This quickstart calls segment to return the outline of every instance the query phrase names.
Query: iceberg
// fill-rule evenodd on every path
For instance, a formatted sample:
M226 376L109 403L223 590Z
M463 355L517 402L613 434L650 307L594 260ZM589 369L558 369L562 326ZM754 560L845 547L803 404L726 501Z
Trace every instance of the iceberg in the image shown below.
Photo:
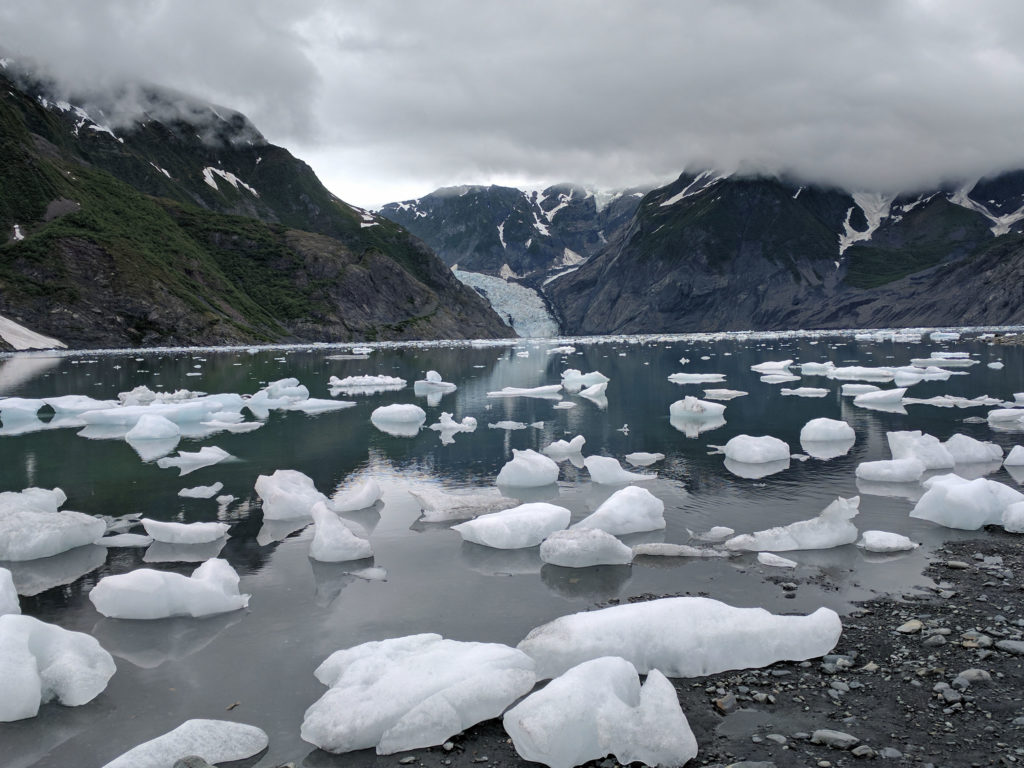
M560 399L561 395L562 385L557 383L556 385L548 385L529 388L511 387L505 387L498 391L493 391L487 392L487 397L492 398L526 397L548 399Z
M900 406L906 392L906 388L894 388L892 389L880 389L876 391L863 393L855 396L853 401L856 406L867 408L889 407L894 406Z
M287 404L280 410L303 412L309 414L317 414L354 407L357 404L353 401L332 400L319 398L308 398Z
M841 394L844 396L857 396L863 394L880 391L880 387L869 384L843 384L841 387Z
M759 436L739 435L730 439L722 449L727 459L744 464L753 464L782 461L788 462L790 457L789 446L783 441L771 436Z
M10 614L21 614L19 597L12 576L11 571L6 568L0 567L0 616Z
M1002 463L1006 467L1017 467L1024 466L1024 446L1020 445L1014 445Z
M669 376L668 380L674 383L679 384L719 383L725 381L726 377L725 374L713 373L677 373Z
M606 383L610 381L608 377L598 371L594 371L583 375L579 370L573 369L567 369L561 374L562 386L567 392L577 392L583 388L592 386L597 384Z
M490 493L456 494L434 489L422 488L408 491L419 503L423 513L422 519L427 522L443 522L471 518L484 513L498 511L517 506L518 501L502 496L496 492Z
M358 536L333 512L322 501L313 505L311 512L315 525L315 534L310 546L310 558L322 562L340 562L368 558L374 556L370 542Z
M596 456L590 456L584 459L584 463L594 483L612 485L629 483L637 481L645 481L657 479L657 473L642 473L630 472L622 468L617 459L612 457Z
M172 544L201 544L215 541L226 535L230 526L226 523L214 522L200 522L187 524L170 522L165 522L142 518L140 521L147 533L154 541Z
M3 694L0 698L0 722L10 722L35 717L41 704L54 700L66 706L79 706L88 703L103 691L116 670L113 658L92 636L83 633L70 631L29 616L10 613L0 616L0 678L3 682Z
M748 392L729 389L705 389L704 392L705 398L709 400L730 400L739 397L748 395Z
M155 414L143 414L136 422L134 426L125 434L125 439L128 443L152 440L164 440L180 437L181 429L177 424L163 416Z
M795 389L782 388L779 393L784 396L794 396L816 398L824 397L829 394L829 390L824 388L799 387Z
M575 353L576 349L574 346L568 345L564 345L551 348L546 351L547 354L562 354L566 355Z
M452 527L466 541L498 549L517 549L536 546L555 531L567 528L571 519L571 512L563 507L543 502L532 502L508 509L483 515Z
M586 439L581 435L577 435L569 441L561 440L555 441L542 449L542 453L552 458L557 461L565 460L572 456L580 456Z
M976 530L986 525L998 525L1002 523L1004 511L1011 505L1024 501L1024 494L998 482L982 478L967 480L955 474L934 476L924 482L926 491L910 513L911 518L928 520L946 527L967 530Z
M128 533L109 535L96 540L95 544L110 548L124 548L147 547L154 542L153 538L147 535Z
M871 482L894 483L902 483L917 482L926 470L925 464L916 458L899 459L864 462L858 465L855 471L855 476L859 479Z
M767 552L759 552L757 556L757 561L762 564L771 567L792 568L796 568L799 564L795 561Z
M1005 408L990 410L986 417L989 424L994 428L1003 428L1024 426L1024 409L1020 408Z
M353 512L371 507L383 496L383 490L374 478L366 478L365 480L358 482L352 487L344 491L339 490L332 497L329 505L332 510L337 513Z
M28 488L20 492L0 492L0 561L25 561L48 557L97 541L106 531L106 524L99 518L73 511L60 511L59 507L67 500L61 489Z
M779 384L794 381L798 381L800 377L789 373L771 373L760 376L760 381L769 384Z
M759 373L768 375L775 374L782 374L787 373L794 361L791 359L780 361L769 361L750 366L750 370Z
M993 462L1003 462L1003 452L1000 446L991 442L983 442L962 434L955 434L942 444L950 454L956 464L979 464Z
M665 454L661 453L639 452L635 452L626 455L624 458L630 464L634 466L645 467L665 459Z
M888 432L886 436L893 459L908 459L915 458L923 464L927 470L942 469L948 469L954 467L955 461L948 449L935 437L916 430Z
M6 427L12 423L20 421L37 419L37 413L46 403L41 399L29 399L18 397L0 398L0 417Z
M670 423L677 430L682 432L688 437L697 437L700 433L713 430L725 424L724 413L726 406L720 403L704 401L692 396L688 396L669 405Z
M503 429L509 431L524 429L526 429L528 425L523 422L519 422L508 420L504 420L496 423L490 423L488 426L493 429Z
M558 478L559 470L557 463L551 459L531 449L521 450L513 449L513 459L506 463L499 472L496 482L500 485L515 487L537 487L549 485L556 482Z
M312 479L297 470L276 470L271 476L259 475L255 483L255 489L262 502L264 520L291 520L312 517L312 506L319 502L328 502L327 497L316 489Z
M555 768L570 768L612 754L621 765L640 762L650 766L680 766L697 755L697 742L681 709L674 686L659 672L653 669L641 687L635 666L623 658L603 657L580 663L509 710L503 717L503 723L520 758Z
M829 378L842 381L870 381L885 382L894 380L895 374L892 368L882 367L845 366L834 368L827 374Z
M590 515L572 526L573 529L597 528L616 536L663 529L667 526L664 517L664 503L645 488L632 486L616 491L607 499Z
M816 517L756 532L752 534L744 534L728 539L724 545L729 550L768 551L773 552L832 548L855 542L858 537L858 531L850 521L858 514L859 496L846 499L838 498Z
M860 539L856 542L856 546L870 552L881 553L904 551L916 549L919 545L904 535L876 530L863 531Z
M332 654L315 670L316 678L330 689L306 711L300 732L303 739L328 752L339 753L376 747L377 754L388 754L440 744L477 723L500 715L509 705L531 690L536 680L532 659L518 650L498 644L462 642L445 639L435 634L422 634L364 643Z
M800 661L822 656L834 648L842 631L841 619L832 609L822 608L807 616L777 616L761 608L739 608L705 597L675 597L615 606L563 616L532 630L517 647L535 660L539 679L552 678L585 661L606 656L620 656L631 662L641 675L656 669L669 677L701 677L729 670L759 668L783 660Z
M414 437L419 431L426 419L426 412L421 408L413 404L394 404L379 407L371 413L371 422L378 429L393 436L406 437Z
M169 732L137 746L106 764L102 768L171 768L184 758L196 755L211 765L242 760L258 754L268 746L269 740L267 734L257 727L229 721L202 719L191 719Z
M220 492L223 488L223 483L219 482L209 486L198 486L180 489L178 493L178 497L191 498L200 498L205 499L212 498Z
M335 376L331 376L328 383L332 396L342 395L349 396L370 395L390 391L402 390L407 384L406 380L402 378L387 376L361 375L359 376L350 376L340 379Z
M826 418L815 418L805 424L800 433L800 443L811 442L827 442L855 440L855 430L845 421Z
M198 567L190 578L178 573L141 568L128 573L102 577L89 594L89 599L100 613L111 618L134 619L159 619L174 616L186 616L199 617L232 611L247 607L250 595L238 593L239 576L226 560L210 559Z
M559 530L552 533L541 543L539 553L542 561L549 564L572 568L583 568L599 565L626 565L632 562L632 550L612 535L596 527L575 527L567 530Z
M1005 531L1009 533L1024 533L1024 501L1008 505L1003 512L1001 523Z
M179 467L180 477L202 468L213 465L231 458L231 454L218 447L203 447L197 452L189 452L179 451L178 457L167 457L158 459L157 466L162 468Z
M836 368L835 364L829 361L824 363L804 363L800 365L801 374L805 376L815 376L828 375Z

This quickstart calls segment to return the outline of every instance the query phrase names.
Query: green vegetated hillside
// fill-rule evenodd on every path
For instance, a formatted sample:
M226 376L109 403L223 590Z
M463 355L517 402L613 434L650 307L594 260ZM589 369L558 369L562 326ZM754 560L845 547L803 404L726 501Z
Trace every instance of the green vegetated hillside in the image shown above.
M0 314L74 347L435 338L496 337L514 335L480 296L459 283L433 252L399 225L348 205L326 190L309 167L281 148L268 144L242 115L155 90L144 94L153 109L131 125L109 128L101 113L46 97L43 85L17 82L0 72Z

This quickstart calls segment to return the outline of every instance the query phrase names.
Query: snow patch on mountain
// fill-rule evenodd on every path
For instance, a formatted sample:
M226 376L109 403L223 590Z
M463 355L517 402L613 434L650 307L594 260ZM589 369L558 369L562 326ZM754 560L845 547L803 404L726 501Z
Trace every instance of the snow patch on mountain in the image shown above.
M714 177L715 171L704 171L697 175L691 183L680 192L660 204L660 207L667 207L676 204L685 198L703 191L719 181L728 178L729 174L722 174Z
M507 245L504 238L504 227L507 221L507 219L497 226L499 238L502 248L507 250Z
M454 270L456 278L477 291L488 300L496 312L509 323L519 336L533 338L545 338L557 336L559 332L558 325L549 312L543 300L536 290L501 278L474 272Z
M970 198L969 194L977 184L977 179L966 184L949 196L950 202L981 214L993 223L991 230L994 236L1000 236L1008 233L1013 224L1024 219L1024 206L1011 213L1000 216L994 214L982 204Z
M867 221L867 227L864 231L855 230L851 224L851 218L854 208L850 207L847 212L844 224L844 232L839 235L839 253L841 257L851 245L857 242L868 241L884 219L889 217L893 196L876 193L856 192L851 195L855 203L862 211Z
M563 266L575 266L584 263L587 259L571 249L567 247L564 248L562 263Z
M256 197L259 197L259 193L252 187L240 179L233 173L214 167L205 167L202 172L203 178L206 184L219 191L219 188L214 176L219 176L224 180L230 184L237 190L240 186Z
M5 317L0 316L0 337L16 350L66 348L66 344L60 341L35 332Z

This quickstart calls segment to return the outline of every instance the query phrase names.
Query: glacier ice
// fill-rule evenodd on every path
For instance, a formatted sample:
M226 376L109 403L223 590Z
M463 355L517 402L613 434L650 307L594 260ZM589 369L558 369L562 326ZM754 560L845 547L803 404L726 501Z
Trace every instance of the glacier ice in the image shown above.
M748 395L748 392L729 389L703 389L705 398L709 400L730 400L739 397Z
M376 408L371 415L371 422L378 429L394 436L405 437L414 437L419 431L426 419L426 412L421 408L413 404L392 404Z
M557 463L551 459L531 449L521 450L513 449L513 458L502 467L496 479L497 484L512 487L538 487L552 484L557 481L559 470Z
M438 745L476 723L499 716L509 705L532 689L536 680L533 662L525 653L501 644L452 641L435 634L422 634L364 643L332 654L316 669L315 676L330 689L305 711L300 737L326 751L340 753L375 747L379 755Z
M594 483L612 485L657 479L657 473L642 473L630 472L622 468L617 459L611 457L595 456L584 458L584 463Z
M315 532L310 547L310 557L320 562L338 562L368 558L374 556L370 542L358 536L333 512L322 501L313 505L311 512L315 525Z
M106 532L106 524L101 519L75 511L60 511L59 507L67 500L60 488L49 490L38 488L29 488L19 492L0 492L0 560L13 561L25 561L52 556L94 542Z
M147 535L128 533L123 533L104 537L97 539L95 543L101 546L118 548L141 547L147 547L154 542L153 538Z
M206 499L211 498L218 494L223 488L223 483L217 482L212 485L206 486L196 486L188 488L179 489L178 496L186 498L201 498Z
M494 423L490 423L488 426L493 429L502 429L510 431L526 429L528 425L523 422L519 422L508 420L504 420Z
M567 392L577 392L583 388L603 383L607 383L611 380L599 371L595 371L584 374L576 369L567 369L561 375L562 382L561 385Z
M755 551L788 551L832 548L855 542L859 532L850 521L858 514L859 496L847 499L837 498L816 517L748 534L744 534L728 539L724 545L727 549Z
M909 458L863 462L856 467L855 474L858 479L872 482L893 483L905 483L918 481L926 470L925 464L918 459L913 457Z
M879 386L868 384L843 384L841 387L841 394L844 396L856 396L868 393L881 391Z
M1011 533L1024 533L1024 501L1009 504L1003 511L1001 523L1005 531Z
M6 427L10 423L25 420L33 420L37 418L36 414L45 404L42 399L32 399L17 397L0 398L0 417Z
M357 404L353 401L332 400L319 398L307 398L289 404L281 408L281 410L292 411L298 411L310 414L316 414L350 408Z
M406 380L398 377L369 375L350 376L340 379L332 374L328 383L332 396L343 395L347 396L370 395L390 391L402 390L407 384Z
M827 374L829 378L842 381L874 381L881 382L892 381L895 376L894 372L891 368L883 367L844 366L834 368Z
M668 380L674 383L679 384L719 383L725 381L725 374L713 373L677 373L669 376Z
M449 444L454 442L454 435L463 432L471 432L475 431L478 425L476 419L471 416L464 417L461 422L456 422L453 418L451 413L446 412L442 412L437 423L430 425L430 429L441 433L440 436L442 444Z
M952 456L955 464L978 464L992 462L1002 462L1003 458L1002 448L993 442L983 442L962 434L954 434L942 444Z
M490 493L456 494L436 489L419 488L408 491L418 502L423 512L423 520L427 522L441 522L471 518L483 513L498 511L517 506L518 501L506 497L495 491Z
M226 560L210 559L198 567L189 578L177 573L142 568L127 573L102 577L89 594L89 598L100 613L111 618L134 619L159 619L174 616L200 617L237 610L247 606L250 595L238 593L239 576Z
M904 535L876 530L867 530L862 533L860 538L855 545L870 552L883 553L912 550L920 546Z
M1020 408L1003 408L989 411L986 417L989 424L993 426L1005 427L1010 426L1024 425L1024 409Z
M498 549L516 549L536 546L553 532L567 528L571 519L571 512L563 507L543 502L531 502L501 511L486 514L451 527L467 541Z
M316 490L313 480L299 471L278 469L271 476L259 475L255 483L256 492L262 500L263 516L265 520L290 520L312 517L312 506L318 502L328 502L328 497Z
M829 361L824 363L816 363L812 362L804 363L800 365L801 374L805 376L814 376L827 375L836 368L835 364Z
M560 399L561 395L562 385L558 384L556 385L547 385L529 388L515 387L508 386L498 391L493 391L487 392L487 397L494 398L522 397L548 399Z
M826 397L829 393L829 390L824 388L799 387L794 389L783 388L779 391L782 396L794 396L814 398Z
M149 536L155 541L171 544L201 544L215 541L226 535L230 526L226 523L214 522L200 522L188 524L158 521L142 517L141 523Z
M770 436L760 436L738 435L729 440L723 448L723 452L728 460L745 464L754 464L789 460L790 452L788 444L777 438Z
M441 376L437 371L429 370L426 374L425 379L414 382L414 394L418 396L426 396L428 405L433 406L438 404L443 396L457 390L457 386L453 383L443 381Z
M856 406L867 408L871 408L895 406L900 406L906 392L906 388L893 388L891 389L880 389L876 391L863 393L855 396L853 401Z
M92 636L83 633L70 631L29 616L10 613L0 616L0 678L3 682L3 694L0 698L0 722L10 722L36 716L41 704L54 700L66 706L78 706L88 703L101 693L116 670L112 657Z
M816 418L807 422L801 430L800 435L800 443L811 442L827 442L855 440L855 430L845 421L826 418Z
M724 413L726 406L720 403L703 401L691 395L670 404L670 424L676 429L684 433L688 437L697 437L700 433L713 430L725 424Z
M908 459L915 458L923 464L927 470L942 469L948 469L954 467L955 461L948 449L935 436L916 431L895 431L886 433L887 440L893 459Z
M332 496L329 507L336 513L352 512L368 508L375 504L382 497L383 492L378 482L372 478L366 478L343 491L339 490Z
M801 377L787 373L771 373L769 374L765 374L760 377L761 382L769 384L776 384L785 383L793 381L798 381Z
M13 614L20 614L21 612L19 599L10 569L0 567L0 615Z
M584 568L597 565L622 565L632 563L632 550L612 535L596 527L575 527L570 529L554 531L541 543L539 553L542 561L554 565L573 568Z
M791 359L780 361L769 361L750 366L750 370L759 373L767 375L774 374L783 374L788 372L789 367L795 362Z
M178 456L161 458L157 462L158 467L162 468L179 467L180 477L202 468L213 465L231 458L231 454L218 447L208 447L201 448L198 452L189 452L179 451Z
M613 535L623 535L662 529L666 527L664 516L664 503L645 488L631 486L616 491L597 508L593 513L572 526L574 529L597 528Z
M758 562L764 565L772 567L791 568L796 568L799 564L792 560L767 552L759 552L757 556Z
M928 520L946 527L967 530L976 530L988 524L1001 524L1005 509L1012 504L1024 501L1024 494L998 482L982 478L967 480L955 474L947 474L929 478L924 483L926 490L911 512L909 517Z
M665 459L665 454L657 452L653 453L649 452L633 452L624 457L627 462L634 466L645 467Z
M257 727L230 721L202 719L191 719L167 733L137 746L106 764L102 768L172 768L179 760L193 755L203 758L207 763L214 764L238 761L257 755L267 747L269 742L267 734Z
M781 660L798 661L822 656L834 648L843 629L839 617L832 609L822 608L807 616L777 616L761 608L737 608L709 598L697 597L674 597L623 605L566 615L533 629L517 647L535 660L539 679L554 677L585 661L605 656L621 656L632 663L642 675L655 668L669 677L700 677L728 670L763 667Z
M1024 446L1020 445L1014 445L1002 463L1006 467L1015 467L1024 466Z
M163 416L156 414L143 414L136 422L134 426L125 434L125 441L132 442L154 440L165 440L180 437L181 429L177 424Z
M586 439L581 435L577 435L568 441L562 440L555 441L542 449L542 453L558 461L564 460L572 456L577 456L581 454Z
M660 672L652 669L642 687L635 667L623 658L601 657L577 665L519 703L504 715L503 723L520 758L555 768L570 768L612 754L621 765L639 762L651 766L680 766L697 755L697 742L681 709L674 687Z

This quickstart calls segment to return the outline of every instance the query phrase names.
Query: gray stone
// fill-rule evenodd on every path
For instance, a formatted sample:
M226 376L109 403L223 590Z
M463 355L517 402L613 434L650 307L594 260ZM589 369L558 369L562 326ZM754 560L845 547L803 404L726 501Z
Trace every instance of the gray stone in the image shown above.
M976 668L969 668L958 673L957 678L962 679L973 684L987 682L991 681L991 674L985 670Z
M453 750L455 745L452 741L446 741L442 746L445 752L449 752Z
M891 747L885 747L878 752L879 757L886 759L899 759L903 757L903 753L896 749Z
M738 706L737 701L734 695L730 693L714 700L715 707L723 714L727 714L735 712Z
M866 744L862 744L852 749L851 754L859 758L873 758L876 754L875 750Z
M780 745L786 744L788 740L784 735L773 733L765 735L766 739Z
M407 756L399 759L399 764L404 765L408 765L416 762L416 756Z
M963 561L953 560L949 560L945 562L945 566L951 569L959 570L963 570L968 569L971 567L969 563Z
M830 729L819 729L814 731L811 737L812 743L825 745L837 749L849 749L855 745L859 744L860 740L852 735Z
M922 645L926 647L937 647L945 645L947 641L944 636L936 634L937 635L931 635L925 638Z
M1024 655L1024 641L1016 640L1002 640L995 642L995 647L1000 650L1016 655Z
M896 628L896 632L903 634L915 634L920 632L923 628L923 623L917 619L913 619Z
M953 703L960 702L963 697L959 692L952 688L947 688L941 691L941 695L944 701L948 703Z

